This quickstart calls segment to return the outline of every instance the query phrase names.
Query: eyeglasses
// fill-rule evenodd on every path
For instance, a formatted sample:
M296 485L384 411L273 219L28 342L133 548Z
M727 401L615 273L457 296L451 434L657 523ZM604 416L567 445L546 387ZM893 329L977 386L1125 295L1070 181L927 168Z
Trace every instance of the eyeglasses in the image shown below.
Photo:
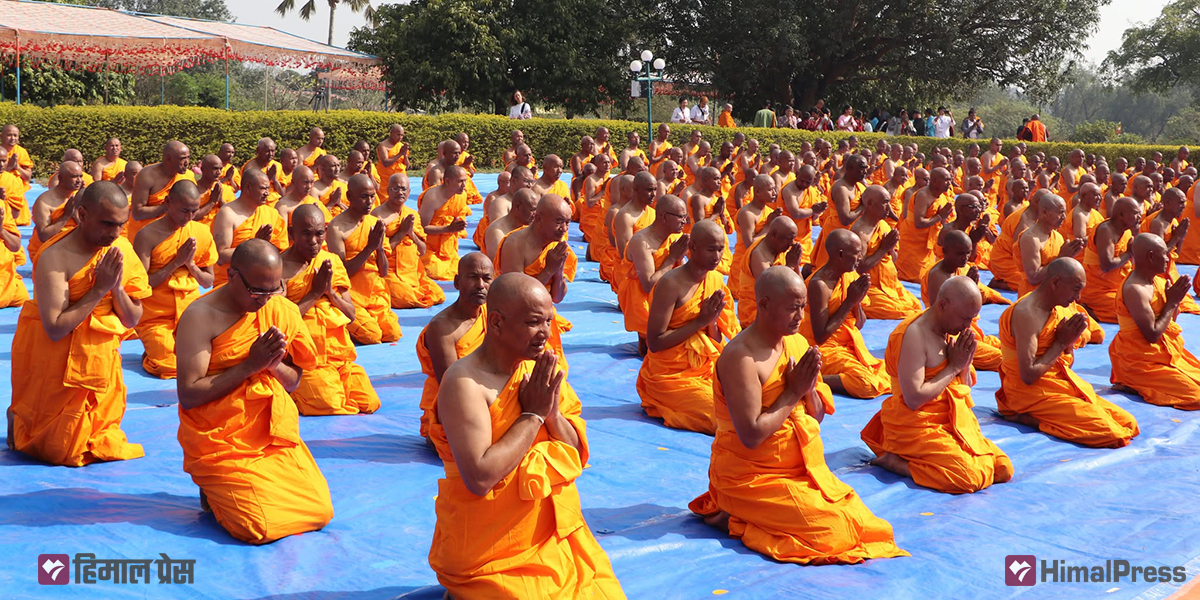
M281 280L278 287L270 290L263 290L250 287L240 272L235 270L234 272L241 281L247 292L252 298L270 297L284 293L284 286Z
M688 216L685 214L681 214L664 211L661 211L666 215L674 217L681 220L687 220Z

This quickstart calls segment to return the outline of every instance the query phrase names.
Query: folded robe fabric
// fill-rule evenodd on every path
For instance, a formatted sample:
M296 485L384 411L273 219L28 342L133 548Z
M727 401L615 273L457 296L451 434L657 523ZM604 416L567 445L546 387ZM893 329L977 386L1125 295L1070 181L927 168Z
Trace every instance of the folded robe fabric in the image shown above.
M175 333L179 318L190 303L200 296L199 283L185 266L177 269L142 302L143 313L135 329L145 349L142 365L147 372L164 379L176 377ZM175 259L181 246L191 238L197 240L193 261L200 268L216 265L217 253L210 229L199 221L190 221L183 227L176 229L153 249L150 256L150 272L158 271Z
M347 327L355 341L364 344L375 344L383 342L394 342L403 335L396 315L391 309L391 299L387 284L373 255L366 260L361 269L350 277L350 295L355 308L355 318ZM348 259L361 253L368 243L371 231L379 219L371 215L367 215L362 218L357 227L345 237L345 252Z
M1109 345L1111 368L1110 382L1136 390L1148 403L1188 410L1200 409L1200 360L1185 348L1181 325L1173 320L1156 343L1149 343L1133 320L1124 302L1124 287L1118 289L1116 308L1120 329ZM1166 278L1155 277L1150 309L1158 316L1166 302Z

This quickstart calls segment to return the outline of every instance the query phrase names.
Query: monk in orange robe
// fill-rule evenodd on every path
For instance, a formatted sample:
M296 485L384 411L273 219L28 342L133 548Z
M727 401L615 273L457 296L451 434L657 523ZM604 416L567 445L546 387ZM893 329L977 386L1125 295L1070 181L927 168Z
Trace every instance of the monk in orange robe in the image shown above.
M417 211L405 206L409 193L409 179L406 173L399 172L392 175L388 181L386 201L372 211L371 215L383 222L388 240L385 246L389 269L385 277L392 308L424 308L445 302L445 295L440 286L427 275L420 257L426 250L426 237Z
M596 222L596 226L592 233L588 252L595 261L599 263L598 272L600 280L608 282L615 293L614 271L620 258L617 253L613 236L613 223L625 205L632 201L634 175L623 174L612 177L606 187L603 202L607 207L602 215ZM640 161L635 159L626 164L637 166Z
M1115 389L1140 395L1149 403L1186 410L1200 409L1200 360L1185 348L1181 327L1176 321L1180 306L1192 282L1186 275L1169 282L1166 276L1171 255L1166 243L1155 234L1141 233L1133 241L1134 269L1118 291L1117 305L1120 327L1109 348L1112 370L1110 379Z
M7 307L22 306L29 298L29 294L23 279L16 269L26 263L26 255L21 246L21 234L14 222L10 219L4 219L4 211L0 209L0 268L0 308Z
M224 205L236 199L236 194L232 187L220 180L221 163L219 158L212 153L203 157L200 162L201 177L195 181L201 194L201 206L198 210L195 219L211 229L217 213Z
M863 245L859 236L849 230L839 228L826 238L827 263L813 273L808 280L808 296L810 300L799 330L810 344L819 346L823 363L823 381L835 391L859 398L872 398L891 392L890 383L886 376L884 362L872 356L859 329L866 318L862 306L870 285L870 276L857 273L863 252Z
M713 220L729 234L734 233L734 220L729 216L727 200L720 194L721 182L721 172L712 166L699 169L695 183L684 190L684 199L687 204L690 218L684 229L684 233L690 233L694 224L704 220ZM725 275L730 273L732 266L732 255L727 247L716 270Z
M811 264L816 268L823 266L828 258L825 252L825 240L833 231L849 227L862 213L861 196L866 187L868 165L866 159L860 155L855 154L849 156L845 161L841 178L833 181L829 193L829 205L832 210L825 211L821 227L821 231L815 246Z
M214 219L212 230L218 253L218 260L214 275L214 287L224 284L228 279L228 269L224 268L229 262L235 249L247 240L256 238L268 241L278 249L288 248L286 223L276 210L266 204L270 188L266 176L258 171L250 171L245 176L241 193L236 200L223 206Z
M666 194L656 200L655 218L651 225L634 234L626 246L624 264L628 265L618 292L618 303L624 315L625 330L636 334L639 339L639 354L645 356L650 292L666 273L682 264L688 245L688 234L681 233L687 216L684 202L676 196Z
M1179 246L1176 260L1178 263L1192 265L1200 264L1200 235L1192 235L1184 238ZM1200 205L1196 200L1196 194L1200 186L1193 184L1186 194L1186 206L1180 218L1200 221Z
M33 163L26 149L19 144L20 132L16 126L9 124L0 129L0 185L5 191L4 198L9 213L7 218L13 220L17 226L30 225L31 217L29 206L24 195L30 188Z
M277 148L276 142L269 137L262 137L257 143L255 157L241 166L241 173L254 169L261 171L266 174L270 185L268 204L273 206L286 191L286 187L279 177L282 172L283 168L280 162L275 160Z
M165 204L168 212L142 229L133 240L133 247L148 275L148 283L154 292L142 302L143 312L136 329L145 349L141 363L146 372L164 379L174 378L176 373L175 334L179 319L184 311L200 294L200 288L211 288L214 280L213 266L217 261L218 254L209 228L194 219L200 205L200 189L191 181L181 181L172 187Z
M653 205L658 189L657 182L648 171L641 171L629 181L628 191L623 189L622 193L628 193L625 201L608 224L613 255L610 261L611 274L609 281L614 292L619 292L628 273L629 267L625 257L626 247L633 235L652 224L656 218L656 211Z
M533 189L520 189L511 194L511 209L502 217L490 225L485 233L484 240L481 250L493 261L497 260L498 249L509 234L517 230L532 224L538 203L538 199Z
M819 423L835 410L831 390L821 380L821 354L797 333L807 299L803 280L793 270L777 266L766 271L756 282L756 297L760 306L756 320L725 347L717 361L713 387L716 428L709 469L709 490L691 502L689 508L706 522L739 538L747 547L779 561L808 564L858 563L868 559L910 555L895 545L891 525L872 514L852 489L838 479L826 465Z
M426 252L421 256L421 261L429 277L436 280L452 280L458 265L458 240L465 237L465 217L471 213L466 203L465 190L466 172L459 166L450 166L445 172L441 183L422 192L418 199L418 209L422 226L426 234Z
M917 298L903 286L898 277L894 259L896 246L899 240L899 232L891 227L885 219L890 210L890 196L882 186L872 184L862 195L863 212L848 229L859 236L866 251L858 270L870 274L870 286L863 307L866 317L873 319L903 319L921 311L921 305Z
M564 168L562 159L556 155L550 154L545 156L542 162L543 175L536 180L533 189L539 198L547 194L554 194L566 199L571 199L570 186L560 179Z
M50 239L64 229L69 229L76 225L76 211L83 187L82 168L79 163L68 161L60 164L56 183L36 198L32 210L32 221L34 225L29 244L30 255L36 257L45 241ZM16 220L6 216L5 221L16 225Z
M283 264L276 249L264 240L251 239L237 248L227 268L232 272L229 283L194 301L181 318L178 329L179 442L184 454L183 467L200 489L200 502L233 537L252 544L267 544L283 537L321 529L332 519L333 509L327 484L298 430L298 410L289 393L297 389L304 372L317 366L317 348L296 305L282 296Z
M531 225L512 232L502 240L497 250L496 270L498 274L511 273L523 273L533 277L544 285L556 305L566 297L568 283L574 281L577 270L577 258L566 241L570 223L570 206L566 199L553 194L546 194L538 202ZM556 313L551 325L549 345L565 368L566 361L562 346L562 334L571 330L573 326L569 320Z
M335 156L326 154L317 160L314 168L317 178L309 194L318 198L321 203L326 206L331 215L335 217L345 210L348 204L346 199L347 189L347 182L338 178L341 168L340 160Z
M1118 323L1117 297L1122 284L1133 268L1131 261L1133 256L1130 244L1142 217L1138 203L1130 198L1122 198L1115 203L1110 218L1101 222L1088 239L1083 261L1087 284L1080 294L1080 303L1087 307L1096 320L1108 323Z
M297 157L302 165L313 169L317 160L321 157L327 154L323 146L325 135L324 131L319 127L313 127L308 134L308 142L296 150Z
M222 161L221 181L232 187L235 191L240 191L243 172L234 164L235 154L235 147L230 143L223 143L218 150L217 155Z
M435 407L441 379L450 365L474 351L483 342L487 320L486 309L487 295L494 276L493 262L483 253L473 252L462 257L454 282L455 288L459 293L455 301L433 317L419 335L415 346L422 372L426 375L419 406L422 412L420 420L420 435L429 440L429 426L438 421Z
M1072 206L1072 199L1079 191L1082 176L1086 174L1086 168L1084 164L1085 153L1080 149L1075 149L1068 154L1067 163L1059 174L1058 185L1055 191L1063 200L1067 206Z
M189 169L190 149L181 142L172 140L164 145L161 162L147 166L137 174L131 199L132 206L130 222L126 228L125 235L127 239L133 240L140 229L166 213L165 200L175 182L182 180L195 181L194 173Z
M1142 220L1140 231L1156 234L1166 242L1171 259L1165 277L1172 281L1180 278L1176 264L1178 256L1178 249L1187 241L1191 220L1183 216L1186 201L1184 191L1178 187L1165 190L1161 200L1162 210L1147 216ZM1191 314L1200 314L1200 306L1190 295L1186 295L1180 306L1180 312Z
M515 186L510 189L510 184L512 180L512 172L503 171L497 174L497 189L489 193L482 202L483 215L477 224L471 239L482 252L483 248L483 239L486 231L492 221L493 203L496 203L495 210L498 219L507 213L508 205L503 207L499 205L509 203L509 191L515 191Z
M921 291L922 301L927 308L933 307L932 299L936 298L942 284L952 277L964 276L975 282L984 304L1002 304L1007 305L1013 303L994 290L979 282L979 269L969 264L969 258L972 252L972 240L962 231L951 231L942 237L941 246L945 256L923 275ZM977 316L973 321L970 328L974 335L976 345L972 365L976 370L998 371L1002 358L999 337L984 334Z
M77 149L72 148L64 151L60 164L60 170L63 163L73 163L79 166L82 182L82 188L94 182L94 178L84 167L85 162L81 152ZM50 177L47 183L47 188L52 188L56 186L59 178L59 173L55 171Z
M590 456L580 402L547 346L554 310L551 297L540 282L519 272L498 276L488 292L486 334L478 349L450 365L443 376L435 408L438 420L430 426L430 438L445 465L446 477L440 481L435 506L437 517L429 561L440 582L453 598L590 598L612 600L625 598L606 556L584 520L575 484Z
M376 158L375 168L382 182L390 181L392 175L399 173L406 173L408 168L410 148L408 141L404 141L405 131L401 124L396 123L390 126L388 136L378 144L375 150Z
M932 307L903 321L889 337L885 358L893 392L861 433L862 439L877 456L873 463L911 479L919 485L947 493L972 493L1013 478L1014 468L1007 455L983 435L972 409L971 387L976 379L971 366L977 341L970 327L977 318L982 301L977 282L959 275L942 283Z
M670 126L666 123L660 123L656 131L656 136L650 141L649 148L649 161L646 166L650 173L657 178L659 170L663 162L669 159L668 151L675 146L668 139L670 132Z
M1059 228L1059 232L1067 239L1079 238L1090 239L1093 231L1106 217L1101 208L1103 197L1100 186L1091 181L1092 177L1088 175L1080 186L1080 190L1077 195L1078 201L1076 205L1068 210L1067 217Z
M587 259L595 262L596 257L592 255L592 247L600 241L595 236L596 228L601 224L609 206L607 202L608 189L612 178L610 171L613 164L607 154L601 154L594 157L591 164L596 167L592 173L584 177L581 186L580 201L578 205L580 228L585 242L589 243Z
M1004 358L1000 368L1001 387L995 394L1001 416L1065 440L1092 447L1124 447L1139 431L1134 417L1114 404L1097 396L1092 386L1070 370L1076 345L1088 327L1087 316L1071 308L1085 284L1086 275L1081 265L1073 259L1064 257L1051 261L1039 286L1006 310L999 320L1000 336Z
M1010 202L1007 206L1017 205L1006 215L1002 217L1000 231L993 245L988 268L994 275L988 286L1000 290L1015 291L1022 277L1021 268L1015 257L1015 245L1024 231L1036 221L1038 210L1031 202L1027 202L1029 195L1029 183L1024 180L1012 180L1008 185Z
M812 233L813 225L819 222L827 206L817 184L818 174L812 166L806 164L800 167L797 171L795 180L780 191L780 203L797 228L797 239L803 250L802 261L806 264L811 264L815 251Z
M121 338L137 323L142 314L141 300L151 294L144 268L128 242L119 235L131 209L123 192L112 182L97 182L84 191L78 211L79 226L63 231L48 240L34 263L36 297L23 305L13 340L12 365L12 401L8 411L8 447L52 464L77 467L100 461L125 460L145 456L141 445L129 443L120 426L127 402L119 349Z
M715 364L727 340L732 339L742 329L735 318L733 298L716 268L728 240L718 223L706 220L697 224L688 238L688 263L664 273L650 292L650 304L646 336L649 351L639 372L636 386L645 412L651 417L662 418L667 426L711 434L715 432L713 417L713 389Z
M992 245L998 238L992 227L995 211L987 207L987 201L982 192L974 189L980 178L974 175L968 180L975 183L968 186L972 190L955 196L953 201L954 207L953 218L945 223L938 234L938 242L934 248L934 258L939 261L942 257L941 238L951 231L960 231L968 234L974 247L970 262L974 266L983 269L988 269Z
M291 215L298 206L311 204L321 212L326 223L332 221L333 217L328 208L310 193L315 182L315 178L311 170L307 167L300 165L293 171L292 184L281 198L274 204L274 208L290 227Z
M767 226L784 214L782 209L773 209L769 206L774 204L779 195L772 177L765 175L754 176L751 182L752 188L755 192L751 200L741 207L735 215L735 225L737 233L735 248L732 254L729 284L732 290L736 291L745 289L741 280L744 270L733 266L744 264L753 244L764 236Z
M90 171L93 180L113 181L119 184L124 181L124 172L127 162L121 155L123 149L120 139L113 137L107 140L104 146L105 154L93 161Z
M363 368L355 362L356 352L348 327L354 319L356 308L351 299L351 281L339 256L323 249L326 233L325 217L315 205L303 205L295 210L289 229L292 246L281 255L287 298L297 305L314 344L315 364L303 371L298 387L290 393L301 415L330 415L372 413L380 408L380 400Z
M330 251L341 259L350 278L350 297L354 306L354 319L348 326L348 331L355 341L361 344L374 344L397 341L402 335L397 316L392 310L389 290L385 277L389 270L386 252L386 225L369 213L375 205L375 185L369 176L360 174L351 177L347 185L349 207L329 223L327 244Z
M454 141L458 143L460 148L460 152L454 164L463 168L467 172L466 191L468 199L468 204L482 204L484 199L474 183L473 178L477 170L474 157L469 151L470 143L469 135L465 132L460 132L455 136Z
M790 219L776 218L766 227L764 234L752 243L749 250L734 267L737 277L730 279L738 281L738 288L733 291L733 298L737 303L737 315L740 328L746 327L753 322L757 313L757 304L754 292L755 281L759 275L772 266L783 265L799 272L803 249L797 240L794 222Z
M948 170L938 167L930 172L929 185L913 194L910 206L906 206L907 214L900 219L898 231L900 239L897 251L896 266L898 277L903 281L918 282L922 273L938 260L934 251L942 226L954 216L954 203L950 189L951 177Z

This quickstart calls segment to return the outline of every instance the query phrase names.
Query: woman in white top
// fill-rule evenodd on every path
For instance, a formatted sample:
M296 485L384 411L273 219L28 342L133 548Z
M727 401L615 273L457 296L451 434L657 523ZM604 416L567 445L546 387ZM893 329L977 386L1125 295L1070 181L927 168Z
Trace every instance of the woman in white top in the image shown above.
M689 124L692 122L691 117L691 112L688 106L688 102L686 98L680 98L678 106L674 111L671 120L672 123L681 124Z
M852 106L846 105L843 109L843 114L838 117L837 124L837 129L841 131L855 131L855 123Z
M532 113L529 104L524 101L523 94L519 91L515 91L512 96L513 105L509 108L509 118L516 120L532 119Z

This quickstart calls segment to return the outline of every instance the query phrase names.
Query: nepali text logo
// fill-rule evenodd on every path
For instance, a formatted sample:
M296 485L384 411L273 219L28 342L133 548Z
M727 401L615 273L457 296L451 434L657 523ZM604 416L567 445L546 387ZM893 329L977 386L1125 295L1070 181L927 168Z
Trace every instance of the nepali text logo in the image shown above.
M42 554L38 556L38 583L42 585L66 585L70 580L69 573L70 557L65 554Z
M74 584L95 584L101 581L117 584L150 584L153 579L153 571L157 570L157 584L193 584L195 559L171 559L166 553L159 553L160 559L98 559L92 553L76 553L73 559L65 554L41 554L38 558L38 583L44 585L65 585L71 582L71 565L74 561Z

